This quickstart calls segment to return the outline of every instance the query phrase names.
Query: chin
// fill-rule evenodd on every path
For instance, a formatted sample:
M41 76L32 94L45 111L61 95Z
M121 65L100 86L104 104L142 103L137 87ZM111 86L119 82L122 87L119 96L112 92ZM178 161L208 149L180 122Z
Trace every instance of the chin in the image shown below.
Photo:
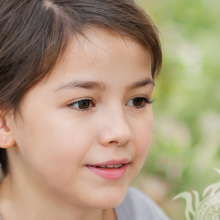
M111 189L107 190L104 192L104 190L100 190L100 191L97 196L95 200L93 198L92 206L97 208L104 209L112 208L116 207L121 204L124 199L127 192L127 188L123 188L125 189L119 189L115 190Z
M92 204L93 207L99 209L107 209L116 207L121 204L122 200L123 202L124 196L123 198L117 199L106 198L105 201L101 200L102 201L97 201L97 200L94 202Z

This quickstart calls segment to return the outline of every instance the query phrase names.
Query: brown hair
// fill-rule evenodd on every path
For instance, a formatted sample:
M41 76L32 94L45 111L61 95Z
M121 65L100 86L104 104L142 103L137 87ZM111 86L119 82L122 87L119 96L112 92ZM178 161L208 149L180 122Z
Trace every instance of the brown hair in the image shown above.
M157 29L147 14L132 0L18 0L0 0L0 108L3 116L6 116L10 111L16 120L17 113L21 116L21 104L24 96L30 88L49 74L65 50L71 37L80 34L84 35L84 30L86 26L91 26L110 29L120 34L131 38L142 46L146 50L150 53L152 61L152 77L159 73L162 61L162 53ZM0 162L5 176L8 172L8 164L6 150L0 147Z

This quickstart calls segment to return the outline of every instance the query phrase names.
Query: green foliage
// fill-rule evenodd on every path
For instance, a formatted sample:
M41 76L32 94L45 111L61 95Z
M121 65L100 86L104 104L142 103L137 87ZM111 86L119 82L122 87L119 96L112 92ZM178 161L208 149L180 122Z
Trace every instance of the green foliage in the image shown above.
M206 186L216 182L220 177L212 168L220 168L220 134L220 43L220 27L219 23L220 19L220 0L139 0L138 3L149 14L160 30L164 57L162 72L156 80L156 85L153 97L155 101L153 105L155 125L154 126L154 133L150 150L142 171L142 173L148 174L149 173L156 174L171 184L172 186L167 195L170 198L183 191L188 191L192 189L202 192Z

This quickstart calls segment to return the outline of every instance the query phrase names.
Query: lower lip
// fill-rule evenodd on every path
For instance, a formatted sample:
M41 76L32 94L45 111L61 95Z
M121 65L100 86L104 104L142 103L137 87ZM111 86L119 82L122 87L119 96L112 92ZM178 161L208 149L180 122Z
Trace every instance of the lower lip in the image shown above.
M115 180L120 179L124 175L129 164L126 164L124 165L120 168L111 169L99 168L86 165L88 166L86 167L96 174L106 179Z

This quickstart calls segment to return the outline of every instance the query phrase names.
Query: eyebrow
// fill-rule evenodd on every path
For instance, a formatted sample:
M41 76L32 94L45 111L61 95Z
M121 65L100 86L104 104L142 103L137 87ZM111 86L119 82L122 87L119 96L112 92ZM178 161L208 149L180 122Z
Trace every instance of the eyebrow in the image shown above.
M106 90L107 85L104 83L100 81L73 81L66 84L60 86L54 89L54 92L59 91L67 90L77 88L82 88L94 90L94 89L103 92ZM124 89L128 90L132 90L138 88L143 87L149 84L153 85L154 86L155 84L153 80L151 79L143 79L145 80L138 81L131 84L125 87L127 88Z

